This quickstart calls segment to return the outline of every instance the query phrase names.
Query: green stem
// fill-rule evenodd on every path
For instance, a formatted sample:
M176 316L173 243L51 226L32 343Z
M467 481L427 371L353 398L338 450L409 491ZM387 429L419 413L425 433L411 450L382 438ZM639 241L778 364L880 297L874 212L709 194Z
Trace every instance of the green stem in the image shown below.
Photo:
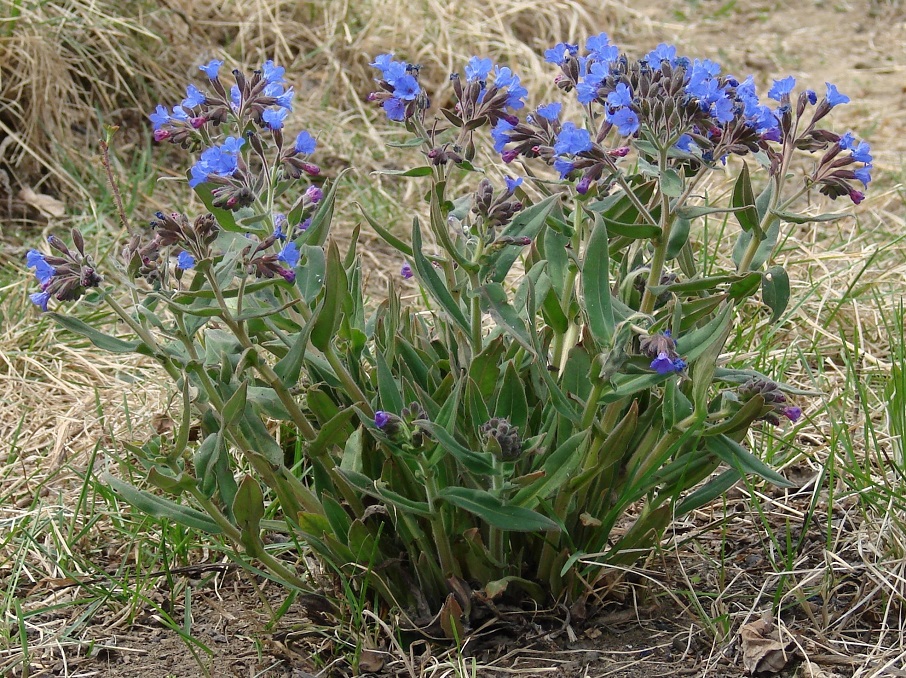
M461 576L461 572L458 564L453 555L450 543L443 522L443 518L437 506L437 497L438 493L435 479L431 470L425 464L421 464L425 484L426 498L431 516L429 520L432 528L432 534L436 544L443 576Z
M660 222L661 234L655 244L655 249L651 262L647 281L640 307L640 312L649 315L653 312L656 301L656 296L650 289L660 284L666 259L668 245L671 227L676 214L670 210L670 198L661 189L661 209ZM659 169L662 176L668 170L668 155L666 149L661 149L659 156Z

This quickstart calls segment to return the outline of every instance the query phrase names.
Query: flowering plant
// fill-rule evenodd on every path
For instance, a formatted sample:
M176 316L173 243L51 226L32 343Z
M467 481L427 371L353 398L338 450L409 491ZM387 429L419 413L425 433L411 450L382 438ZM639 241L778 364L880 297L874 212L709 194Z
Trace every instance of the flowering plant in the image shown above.
M148 468L147 482L172 498L105 477L116 492L144 511L225 536L290 586L306 587L283 544L265 545L262 529L296 536L339 572L360 578L418 625L453 637L500 598L545 600L583 598L610 565L630 565L652 550L669 521L713 500L749 474L783 486L787 481L742 445L753 424L800 418L790 396L802 392L750 369L728 368L720 357L739 313L783 314L791 292L787 273L770 261L783 224L834 219L792 211L810 189L860 202L871 175L869 145L816 126L831 110L849 100L830 83L823 98L808 89L793 97L794 79L776 80L763 104L752 81L722 75L716 63L679 57L668 45L632 62L601 34L579 46L560 43L544 55L559 68L557 87L575 98L582 122L568 121L561 102L542 104L520 119L528 93L512 70L475 57L451 80L456 103L433 116L416 67L383 54L374 60L379 89L368 97L410 132L426 164L397 174L429 180L427 226L438 248L426 249L422 219L414 219L408 241L364 216L404 261L401 276L418 280L431 309L403 307L396 282L375 310L364 304L354 238L345 256L327 237L337 189L298 188L299 179L319 173L309 160L316 142L304 131L287 147L282 130L293 94L271 62L225 91L216 61L203 67L212 93L189 86L183 105L154 112L155 137L201 152L187 178L207 209L193 221L180 214L157 214L150 240L134 237L116 274L132 292L133 310L123 309L111 287L99 292L135 334L131 341L105 334L73 317L54 312L54 319L109 351L138 351L156 358L173 378L184 400L176 432L127 447ZM54 238L59 257L32 251L28 259L42 285L35 303L71 300L104 283L75 233L76 254ZM717 271L716 255L694 240L696 222L716 215L739 223L732 270ZM497 189L489 167L473 192L449 197L452 173L477 171L485 131L507 174ZM725 204L703 198L706 179L733 156L743 159ZM812 159L801 181L790 180L799 154ZM190 443L189 429L201 425L200 442Z

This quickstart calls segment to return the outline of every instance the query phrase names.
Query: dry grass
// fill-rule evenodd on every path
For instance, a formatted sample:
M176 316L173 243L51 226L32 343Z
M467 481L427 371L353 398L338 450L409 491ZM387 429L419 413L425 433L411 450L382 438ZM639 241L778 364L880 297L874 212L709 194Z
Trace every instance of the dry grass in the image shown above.
M641 53L662 40L676 42L686 53L718 59L733 72L755 72L762 81L791 73L819 90L825 79L837 83L855 102L840 111L836 124L869 136L875 149L877 178L858 218L796 230L780 256L790 269L797 306L780 325L760 324L752 332L772 335L771 348L748 356L762 366L784 369L787 380L824 393L804 406L807 420L796 430L797 453L774 441L765 446L803 480L798 493L731 498L735 516L721 533L741 540L737 561L704 525L723 519L720 505L677 527L675 555L666 555L666 572L684 572L689 587L714 593L707 608L693 611L702 623L725 616L729 636L717 637L699 665L704 676L727 653L733 658L732 634L778 596L795 613L781 619L785 627L802 632L805 654L847 675L869 676L904 667L906 514L897 467L884 461L895 451L884 392L893 361L891 337L885 328L906 290L906 214L901 187L906 119L901 87L906 41L899 2L856 2L791 10L782 3L642 2L628 7L616 2L515 0L409 3L405 9L389 0L294 2L276 0L149 3L75 0L47 3L0 0L0 101L0 168L8 173L13 194L28 185L64 197L72 209L87 197L86 176L94 173L94 142L100 121L121 124L137 150L145 115L158 101L176 102L195 65L215 56L244 69L271 57L285 66L299 93L296 122L320 134L328 173L353 164L363 173L391 163L382 146L393 133L363 101L373 78L367 63L386 50L424 65L423 82L442 99L447 75L475 53L514 65L539 102L551 97L550 72L537 55L548 45L604 30L631 53ZM114 360L80 346L31 313L24 281L14 272L0 291L0 440L4 440L0 524L11 534L57 505L70 506L94 444L130 437L166 407L167 389L137 361ZM26 609L40 610L50 599L24 595L39 581L67 576L47 553L54 536L40 531L33 540L0 540L0 578L21 566L17 589ZM371 178L376 188L353 196L394 220L400 203L414 205L419 200L415 185ZM772 535L785 535L791 524L810 537L801 551L789 558ZM32 652L53 646L66 625L55 619ZM366 247L377 279L389 265L378 248ZM434 666L435 675L450 675L456 658L445 657ZM175 199L163 188L151 199L154 209ZM755 554L768 560L756 567L744 567L744 557ZM865 470L858 486L846 471L855 465ZM18 652L12 631L5 659ZM682 577L674 574L665 580L682 589ZM94 542L102 537L101 523L91 528ZM129 146L121 149L128 172Z

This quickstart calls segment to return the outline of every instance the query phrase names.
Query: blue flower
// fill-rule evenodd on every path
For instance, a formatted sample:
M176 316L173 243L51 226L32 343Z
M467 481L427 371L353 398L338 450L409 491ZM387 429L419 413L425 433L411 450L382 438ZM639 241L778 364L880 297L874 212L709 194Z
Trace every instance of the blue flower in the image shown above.
M582 128L577 128L573 122L566 122L562 127L561 131L554 146L555 152L560 155L569 154L577 154L592 148L592 143L590 135L588 131Z
M698 148L693 138L688 134L682 134L676 143L675 147L687 153L691 153Z
M394 61L389 64L386 69L382 69L382 77L389 85L395 85L396 81L407 75L407 65L402 62L398 62Z
M186 270L194 268L196 264L195 256L184 250L177 256L177 268L181 270Z
M370 63L369 65L379 70L383 73L393 62L393 53L386 53L380 55L375 58L375 61Z
M512 194L518 186L520 186L523 182L523 177L513 178L506 176L504 177L507 188L507 193Z
M282 129L284 125L284 121L287 116L289 111L283 107L278 109L267 109L262 114L262 119L269 129L274 130Z
M585 47L588 52L588 58L595 61L600 62L609 63L616 60L619 56L619 49L614 45L610 45L609 38L606 33L601 33L596 36L590 36L586 41Z
M284 80L285 68L276 66L272 60L267 60L262 66L262 78L267 83L281 82Z
M283 231L283 227L287 224L287 219L284 213L275 213L273 218L274 224L274 232L273 234L276 239L282 242L286 241L287 237L286 233Z
M413 272L411 266L408 262L404 262L401 267L400 271L400 275L405 279L411 279L413 276Z
M574 164L567 159L558 157L553 163L553 167L560 175L560 179L566 179L570 173L572 173L575 168Z
M578 52L578 46L576 43L575 45L567 43L559 43L544 52L545 61L551 63L560 65L571 55L575 56Z
M184 109L182 106L176 105L178 106L174 106L173 111L171 115L171 119L174 120L185 122L189 120L190 116Z
M866 165L854 171L854 175L855 179L861 182L867 188L869 183L871 180L871 172L873 168L872 165Z
M656 358L651 361L650 368L662 375L673 373L676 369L675 368L674 360L670 358L667 352L660 352Z
M846 95L840 93L836 86L830 83L826 82L827 92L826 97L828 104L832 107L850 102L850 98Z
M404 101L395 97L391 97L383 102L382 106L388 118L393 121L403 121L405 118L405 111L406 107Z
M781 80L774 80L772 88L768 91L768 97L777 101L781 101L784 96L788 96L794 87L796 81L793 76L789 76Z
M503 152L505 146L509 141L509 132L514 129L515 126L511 123L503 119L500 119L494 128L492 128L491 134L494 141L494 150L498 153Z
M621 136L630 136L636 133L640 126L639 119L636 113L631 109L627 107L620 109L608 117L608 121L617 126L618 131Z
M676 372L680 372L686 369L688 363L683 359L678 357L673 360L673 367Z
M659 67L663 61L667 61L671 65L675 65L677 60L677 50L675 46L662 43L646 55L642 60L653 68Z
M405 75L395 80L394 85L394 96L399 99L408 101L415 99L420 91L419 85L416 79L411 75Z
M162 105L157 105L155 111L148 116L152 122L154 131L160 129L165 124L169 122L171 118L167 108Z
M560 114L563 105L559 102L554 102L543 106L538 106L537 111L538 115L550 121L556 121Z
M280 107L288 111L292 111L292 102L295 93L293 88L291 86L290 88L275 98L275 104Z
M482 59L476 56L472 56L465 67L466 78L469 82L486 80L492 68L493 64L492 60L489 58Z
M617 108L630 105L632 102L632 93L629 87L624 83L619 83L612 92L607 95L606 100L607 104L612 107Z
M855 143L855 138L852 132L848 131L839 139L838 144L841 150L846 150L852 148Z
M55 269L46 261L44 254L34 249L30 249L26 257L27 267L31 268L35 268L35 275L39 283L43 285L49 282L55 273Z
M297 245L293 242L288 242L278 254L277 259L287 264L291 268L295 268L300 260L300 253Z
M599 82L592 80L587 80L577 84L576 88L577 100L584 105L593 102L597 97L600 86Z
M728 123L734 120L735 114L735 109L734 102L724 95L712 103L710 110L711 115L720 123Z
M46 312L48 309L48 303L51 296L50 292L44 291L45 292L32 293L30 296L30 300L42 310L40 311Z
M245 144L245 139L241 137L235 137L229 136L225 138L221 147L225 153L238 154L241 148Z
M498 67L495 67L495 86L501 89L507 88L508 94L506 105L514 110L518 110L525 106L522 98L528 95L528 90L521 85L519 76L515 74L507 67Z
M186 108L194 108L203 104L204 104L206 98L205 94L198 89L195 85L189 84L186 89L186 97L182 102L182 106Z
M380 429L382 429L388 424L390 419L390 415L386 412L379 410L375 412L374 419L375 426Z
M856 161L868 164L872 163L873 158L870 152L870 143L863 141L852 149L852 158Z
M316 139L308 132L303 130L297 136L295 142L295 149L297 153L308 155L314 153L317 143Z
M199 70L203 71L207 77L211 80L217 79L220 67L224 64L222 60L213 59L207 64L200 66Z
M238 85L231 85L230 94L231 102L234 107L238 109L241 106L242 100L241 92Z

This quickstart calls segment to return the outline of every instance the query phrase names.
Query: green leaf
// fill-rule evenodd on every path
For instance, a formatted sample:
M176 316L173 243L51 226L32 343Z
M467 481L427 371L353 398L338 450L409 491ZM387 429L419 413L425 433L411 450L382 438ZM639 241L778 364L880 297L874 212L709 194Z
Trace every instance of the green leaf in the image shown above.
M430 166L421 166L405 170L381 170L377 172L377 174L394 176L411 177L421 177L433 175L433 168Z
M412 238L413 260L419 280L429 293L440 305L449 317L467 336L471 336L471 327L461 308L444 284L431 263L424 255L422 251L422 239L420 226L417 218L413 219Z
M728 469L684 498L680 503L675 506L674 515L679 517L687 514L710 503L730 490L740 479L740 473L735 469Z
M536 531L559 530L559 526L552 520L534 511L523 507L503 504L498 498L485 491L471 488L457 487L448 487L439 490L439 496L451 504L467 511L477 516L492 526L508 531L532 532Z
M584 253L582 268L582 283L589 330L600 350L611 347L615 327L609 274L608 231L600 214L596 214L593 229Z
M308 245L323 246L327 239L333 215L337 189L338 185L348 169L344 169L329 185L321 200L309 226L297 239L297 245ZM300 199L298 207L294 207L287 216L288 223L295 225L301 223L302 211L302 203Z
M107 473L101 473L100 480L107 485L122 499L140 511L155 518L171 520L190 529L197 529L212 534L220 534L222 530L218 524L206 514L162 497L157 496L137 488Z
M743 231L754 233L755 237L762 238L759 222L759 216L755 204L755 199L747 163L743 161L743 166L734 186L731 203L736 210L734 214Z
M527 237L535 240L541 232L549 215L559 196L550 196L518 213L502 232L500 236ZM480 277L495 282L503 282L523 248L512 246L508 246L500 249L488 256L480 270Z
M675 213L679 218L691 220L703 216L718 213L726 213L735 212L746 209L745 207L732 207L728 208L722 207L700 206L683 206L675 208Z
M660 182L661 192L668 197L678 198L682 195L684 188L684 183L683 179L677 171L671 168L668 168L660 174Z
M237 222L233 212L219 208L214 206L213 201L214 200L212 192L215 186L209 182L204 182L194 187L195 192L210 213L213 214L219 226L227 231L240 233L245 231ZM191 173L187 170L186 176L191 180Z
M274 365L274 371L280 378L283 385L288 388L294 387L299 383L301 371L314 322L310 320L292 339L292 344L289 351Z
M500 385L496 401L492 409L495 416L507 418L512 425L524 431L528 416L528 405L525 391L526 385L523 377L518 374L512 361L507 361L502 383Z
M251 555L257 555L263 547L260 536L260 522L264 515L265 511L263 494L258 483L252 476L247 474L240 483L232 504L233 514L237 524L241 531L241 540L247 552Z
M579 451L585 444L589 435L589 431L580 431L567 439L544 459L541 469L544 475L529 485L519 490L509 503L513 505L528 507L536 505L538 499L546 499L562 488L571 477L582 461L583 455Z
M724 435L705 438L705 445L708 450L741 474L747 474L756 475L772 483L777 486L786 488L795 486L793 484L747 450L739 443Z
M784 268L778 265L770 268L762 277L762 296L764 303L772 310L771 321L776 322L783 314L787 307L791 294L789 277Z
M691 226L691 222L688 218L678 217L672 225L669 236L666 251L667 260L671 260L677 257L681 249L688 241Z
M311 344L322 351L326 351L336 334L343 312L343 301L348 292L348 283L345 270L342 265L338 248L335 242L331 242L328 250L326 280L324 286L324 297L312 329L310 339Z
M501 284L492 282L481 287L479 291L481 298L483 310L490 313L497 323L506 330L508 334L533 355L537 354L525 323L514 308L509 304L506 292Z
M357 206L371 226L386 243L407 257L412 257L412 248L385 228L366 212L364 208L360 204L356 203Z
M431 518L432 514L429 505L425 502L416 501L403 496L391 490L362 474L348 469L340 469L340 473L354 486L366 494L380 500L405 512Z
M147 479L149 483L168 493L178 496L195 486L197 480L184 471L175 476L169 468L162 466L153 466L149 471Z
M420 421L419 425L430 433L438 442L442 448L451 454L467 469L473 473L481 475L490 475L494 473L494 463L490 454L485 452L477 452L469 449L461 444L445 429L434 422Z
M851 215L847 213L827 213L816 215L798 214L787 212L774 211L772 213L783 221L796 224L805 224L819 222L832 222Z
M325 454L334 446L338 446L344 443L349 439L352 430L349 424L350 420L356 415L356 409L353 405L340 411L323 424L319 430L316 438L308 445L308 452L311 457L318 458Z
M105 351L118 354L140 352L150 356L150 348L145 351L140 351L139 347L144 346L142 341L126 341L99 331L75 317L63 315L55 312L48 312L44 314L50 317L61 326L69 331L85 337L90 340L92 344Z
M752 270L758 269L767 259L776 243L779 232L780 221L775 217L770 220L769 225L765 233L761 234L762 241L750 266ZM770 181L755 202L756 209L759 220L764 221L774 195L774 182ZM734 262L738 267L755 233L742 230L735 244L732 256Z
M224 427L231 426L245 410L248 392L248 380L244 380L237 390L231 395L229 399L224 405L221 415Z
M404 405L403 397L383 354L380 350L376 349L375 356L377 371L378 390L382 408L388 411L398 415L402 412Z
M727 291L730 297L738 301L753 294L758 288L762 281L761 273L753 272L745 276L741 279L737 280L730 285Z

